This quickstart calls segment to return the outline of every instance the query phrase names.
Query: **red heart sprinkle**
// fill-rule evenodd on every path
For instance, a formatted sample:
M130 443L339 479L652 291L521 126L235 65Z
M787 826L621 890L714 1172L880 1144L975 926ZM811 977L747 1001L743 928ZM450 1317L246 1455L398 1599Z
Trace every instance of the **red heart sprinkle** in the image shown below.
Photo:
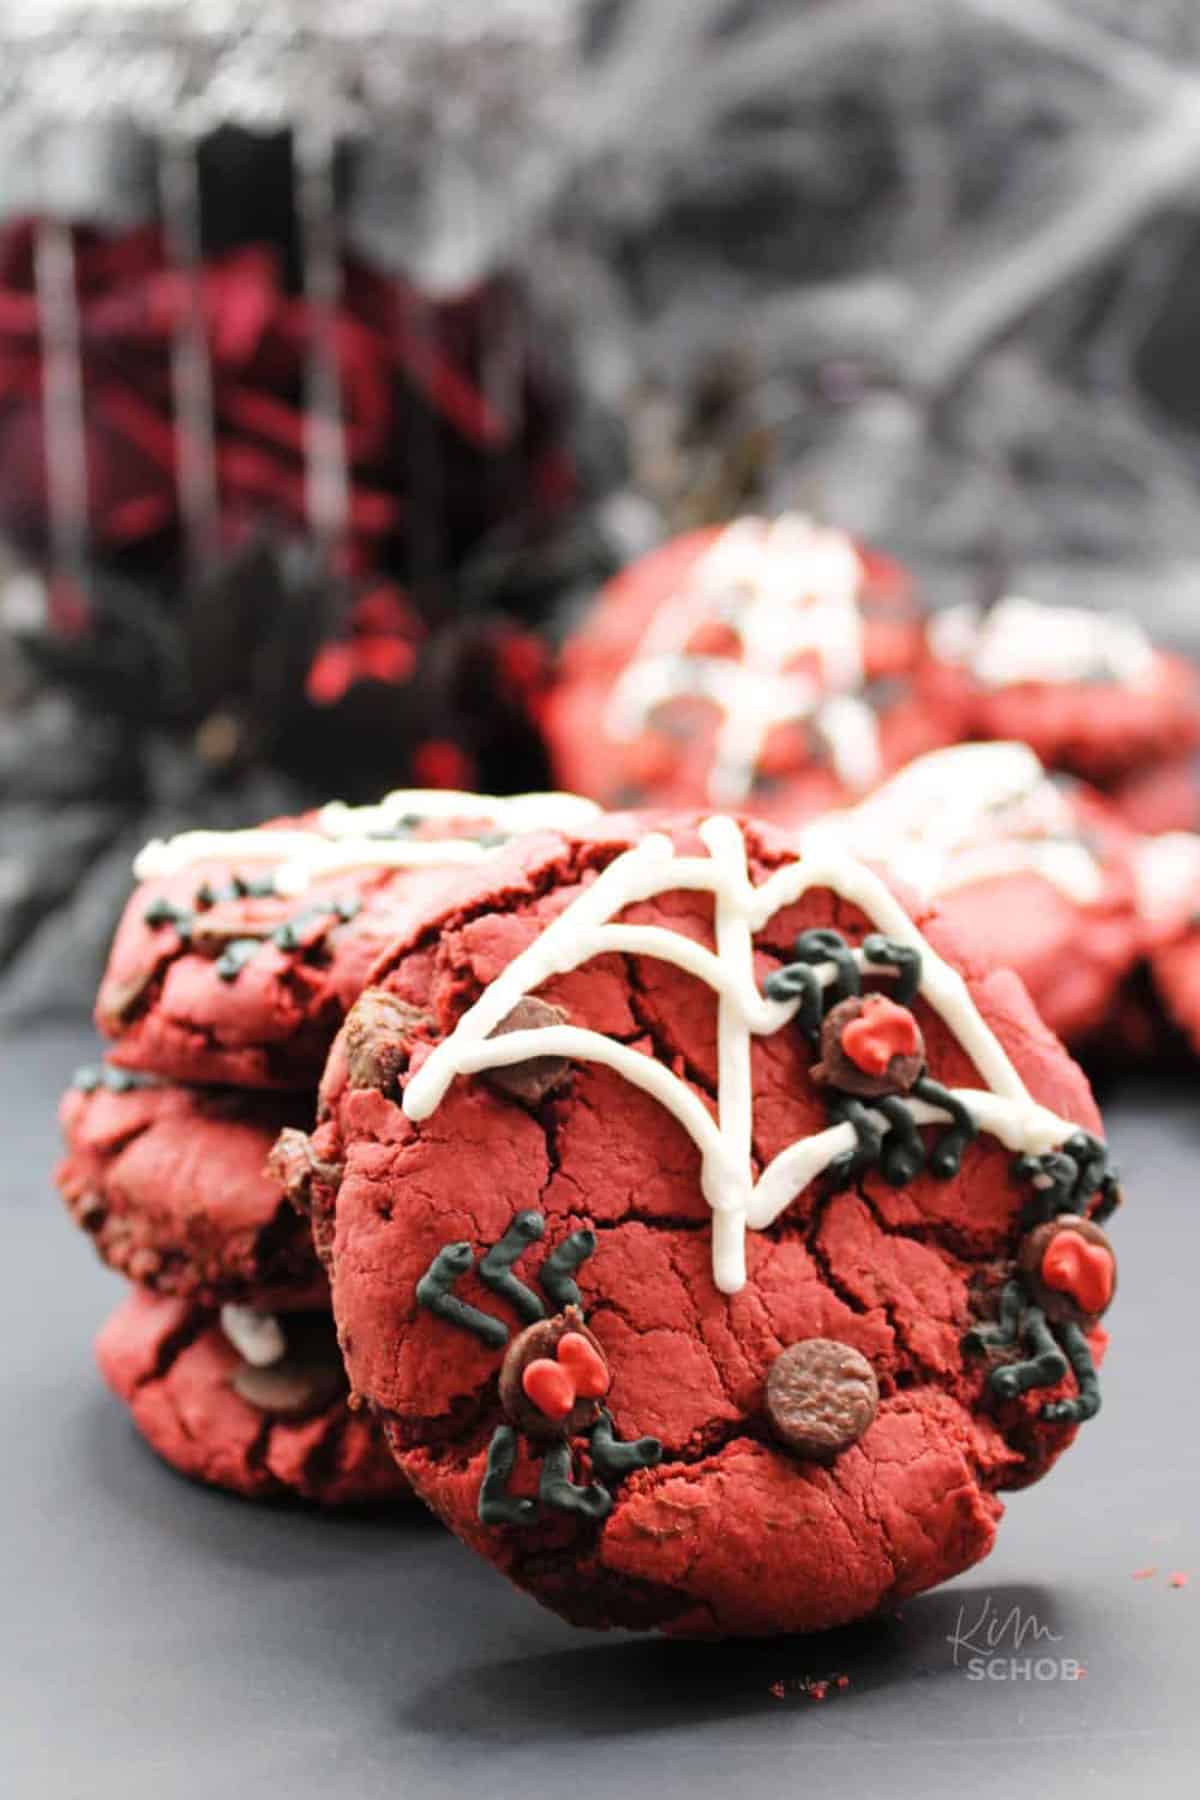
M560 1339L557 1348L558 1361L572 1374L576 1393L583 1398L599 1399L607 1392L611 1381L610 1373L604 1361L592 1343L580 1333L568 1332Z
M571 1411L576 1401L576 1384L570 1369L549 1358L539 1358L530 1362L523 1371L522 1383L525 1394L535 1407L549 1418L556 1421L564 1419Z
M865 997L859 1015L846 1025L841 1036L841 1048L852 1063L869 1075L880 1077L886 1075L893 1057L916 1054L919 1050L921 1041L916 1021L911 1012L885 996L877 994Z
M1044 1254L1041 1267L1041 1277L1046 1286L1068 1294L1086 1315L1099 1314L1106 1308L1112 1298L1115 1282L1114 1260L1109 1250L1101 1245L1091 1243L1075 1230L1065 1229L1052 1238Z

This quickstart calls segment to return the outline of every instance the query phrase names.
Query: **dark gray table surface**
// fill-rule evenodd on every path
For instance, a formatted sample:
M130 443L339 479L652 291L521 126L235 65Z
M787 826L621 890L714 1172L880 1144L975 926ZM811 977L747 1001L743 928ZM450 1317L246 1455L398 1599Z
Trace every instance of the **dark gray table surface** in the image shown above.
M93 1374L88 1342L120 1288L66 1222L50 1186L57 1090L92 1047L84 1030L59 1028L5 1043L4 1215L8 1273L0 1405L5 1477L0 1485L0 1794L8 1800L213 1800L214 1795L406 1800L475 1794L494 1800L640 1795L961 1797L1153 1794L1156 1799L1200 1793L1200 1460L1196 1424L1197 1318L1200 1313L1200 1111L1185 1081L1128 1080L1108 1104L1109 1127L1127 1177L1131 1203L1115 1225L1123 1266L1102 1415L1041 1487L1012 1497L993 1558L947 1588L906 1605L901 1615L824 1638L707 1647L575 1633L512 1589L421 1514L349 1521L250 1506L191 1486L157 1464ZM1010 1624L986 1678L974 1681L951 1636L978 1637L983 1611ZM844 1672L850 1683L817 1703L804 1681ZM1013 1654L1011 1608L1042 1634Z

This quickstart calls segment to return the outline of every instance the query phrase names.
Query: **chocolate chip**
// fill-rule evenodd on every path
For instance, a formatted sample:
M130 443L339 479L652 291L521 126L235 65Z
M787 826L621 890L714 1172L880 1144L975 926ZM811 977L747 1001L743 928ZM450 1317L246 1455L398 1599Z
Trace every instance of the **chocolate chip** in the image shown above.
M865 1011L882 1000L891 1009L896 1004L877 995L849 996L833 1007L823 1021L820 1043L820 1061L812 1066L811 1074L818 1082L863 1099L880 1098L887 1095L902 1095L909 1092L925 1067L925 1049L919 1029L909 1013L917 1047L913 1051L892 1055L885 1070L878 1073L871 1072L849 1056L843 1044L843 1036L847 1028L861 1019Z
M428 1023L427 1017L383 988L368 988L361 995L347 1017L343 1032L343 1044L350 1085L355 1088L374 1088L393 1097L398 1091L399 1077L408 1065L413 1037L418 1028Z
M315 1187L335 1194L342 1176L342 1165L324 1160L315 1155L308 1135L297 1128L285 1127L280 1133L268 1157L268 1171L281 1187L288 1201L302 1214L311 1217Z
M1022 1241L1018 1259L1032 1297L1049 1320L1088 1326L1100 1318L1111 1303L1116 1287L1116 1255L1105 1232L1088 1218L1071 1214L1061 1214L1031 1231ZM1046 1256L1059 1239L1075 1239L1080 1251L1076 1259L1083 1266L1091 1259L1093 1268L1080 1267L1073 1282L1074 1292L1045 1278ZM1106 1293L1088 1294L1089 1287L1097 1280ZM1062 1269L1059 1280L1067 1278L1068 1270Z
M829 1462L863 1436L875 1417L879 1401L878 1383L871 1365L859 1351L837 1340L813 1338L788 1347L774 1360L766 1383L766 1409L776 1436L794 1453L814 1461Z
M523 1385L526 1367L538 1360L556 1361L560 1340L569 1334L577 1334L588 1342L607 1370L607 1360L598 1341L585 1325L580 1309L570 1306L560 1316L530 1325L511 1342L502 1363L499 1380L500 1401L506 1416L517 1429L532 1439L546 1441L572 1436L588 1430L597 1422L601 1408L599 1398L580 1397L564 1417L552 1420L531 1400Z
M348 1390L332 1318L322 1314L284 1316L281 1321L287 1341L287 1354L282 1360L265 1367L256 1367L245 1361L239 1363L232 1380L233 1390L254 1409L275 1418L297 1420L313 1416L346 1399Z
M489 1069L484 1072L484 1078L490 1086L528 1106L536 1106L563 1081L569 1070L569 1060L559 1056L543 1056ZM490 1035L495 1037L516 1031L536 1030L567 1023L567 1015L563 1010L534 997L525 997L516 1004Z

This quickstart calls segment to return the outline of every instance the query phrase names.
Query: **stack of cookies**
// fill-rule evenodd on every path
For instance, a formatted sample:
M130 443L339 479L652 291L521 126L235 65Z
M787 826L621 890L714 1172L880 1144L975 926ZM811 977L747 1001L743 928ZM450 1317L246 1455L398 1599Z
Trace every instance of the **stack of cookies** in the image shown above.
M1140 964L1200 971L1200 839L1139 836L1128 793L1163 816L1182 804L1178 768L1200 727L1190 674L1120 623L1029 617L1024 601L930 627L901 571L833 532L785 519L682 540L624 575L569 644L547 730L562 778L592 797L408 793L226 835L192 834L147 847L98 1001L110 1053L65 1099L62 1187L74 1216L135 1288L100 1338L100 1364L150 1442L180 1469L243 1492L346 1502L412 1491L484 1559L572 1622L713 1635L813 1630L861 1618L964 1570L990 1550L1006 1491L1042 1477L1097 1411L1117 1260L1105 1228L1121 1197L1088 1080L1063 1045L1114 1037Z
M106 1262L134 1285L97 1340L101 1370L155 1450L183 1472L250 1497L292 1495L329 1505L390 1499L407 1487L369 1416L352 1413L325 1282L307 1223L289 1205L268 1160L284 1128L311 1127L325 1053L375 958L459 864L486 859L517 829L595 810L554 796L507 801L415 791L392 795L377 808L328 808L248 832L193 833L147 847L136 865L141 879L120 925L97 1004L97 1023L113 1044L105 1062L78 1074L60 1109L67 1149L57 1180L71 1212Z

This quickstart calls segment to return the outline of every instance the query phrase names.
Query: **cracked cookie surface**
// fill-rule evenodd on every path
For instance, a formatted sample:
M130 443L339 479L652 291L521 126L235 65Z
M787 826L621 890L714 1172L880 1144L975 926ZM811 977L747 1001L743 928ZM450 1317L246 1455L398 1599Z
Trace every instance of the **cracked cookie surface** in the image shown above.
M239 1355L225 1335L214 1312L187 1302L134 1290L101 1329L95 1345L98 1366L113 1393L127 1405L138 1432L166 1463L188 1477L254 1500L298 1499L328 1507L384 1503L407 1495L407 1483L386 1449L379 1427L368 1415L350 1412L343 1385L335 1394L332 1383L313 1393L310 1405L292 1403L291 1416L251 1403L238 1392Z
M868 1167L840 1192L815 1180L769 1223L746 1234L744 1284L726 1293L714 1283L713 1224L695 1141L662 1104L605 1065L575 1061L561 1085L530 1103L465 1074L418 1124L404 1114L402 1092L480 996L655 820L609 818L590 836L542 838L509 848L487 875L466 876L374 969L371 982L403 1003L413 1023L388 1059L389 1092L353 1082L340 1044L328 1064L308 1165L326 1172L307 1191L352 1385L381 1418L400 1465L424 1499L468 1544L545 1603L576 1622L725 1635L818 1629L860 1617L955 1574L988 1553L1002 1509L998 1491L1037 1479L1071 1440L1072 1426L1045 1420L1040 1393L998 1401L988 1387L989 1361L963 1349L970 1325L993 1312L1020 1239L1029 1195L1003 1145L981 1133L944 1180L926 1170L899 1188ZM609 1371L603 1403L619 1442L657 1441L661 1455L613 1480L602 1517L543 1505L519 1525L480 1522L480 1488L499 1473L517 1501L545 1490L537 1445L503 1438L497 1343L463 1330L418 1301L418 1287L440 1255L454 1248L454 1297L515 1335L525 1320L480 1274L515 1220L535 1214L543 1226L514 1268L530 1287L573 1233L595 1234L575 1277L583 1311ZM713 990L674 964L625 948L553 975L537 993L568 1020L656 1061L714 1112L722 1077ZM771 1366L792 1344L830 1339L867 1359L879 1386L878 1412L829 1467L795 1457L772 1434L764 1395ZM1089 1132L1100 1124L1084 1077L1039 1020L1017 978L988 968L929 909L914 911L926 944L964 976L967 996L1038 1103ZM753 1171L830 1121L805 1035L788 1025L751 1040ZM787 962L798 933L821 927L859 946L873 925L857 906L819 885L766 921L753 940L758 983ZM665 928L705 947L714 941L711 897L665 886L621 912L625 924ZM933 1073L954 1089L985 1085L941 1013L920 997L913 1003ZM784 838L748 823L743 830L754 884L796 860ZM601 1454L575 1442L574 1491L588 1492ZM669 826L676 850L699 849L694 823Z

